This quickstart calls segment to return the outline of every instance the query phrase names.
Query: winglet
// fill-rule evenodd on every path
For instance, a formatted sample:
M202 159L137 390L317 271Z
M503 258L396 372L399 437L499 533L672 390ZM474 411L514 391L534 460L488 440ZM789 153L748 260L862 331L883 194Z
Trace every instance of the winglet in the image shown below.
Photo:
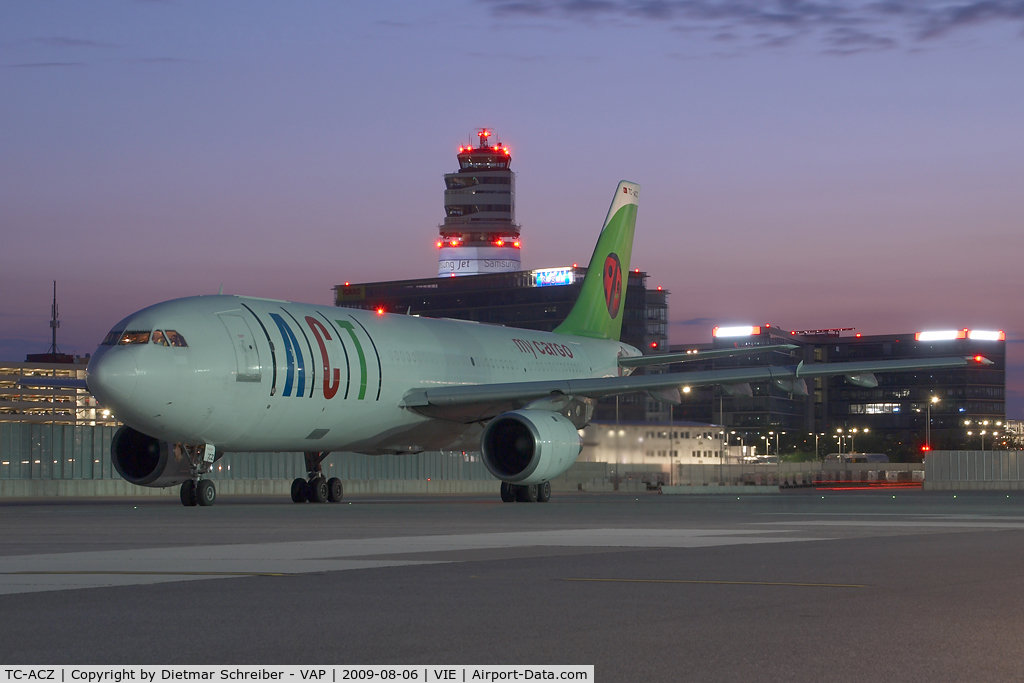
M555 333L569 335L619 340L623 315L640 186L627 181L621 181L618 186L589 265L580 294L565 321L554 329Z

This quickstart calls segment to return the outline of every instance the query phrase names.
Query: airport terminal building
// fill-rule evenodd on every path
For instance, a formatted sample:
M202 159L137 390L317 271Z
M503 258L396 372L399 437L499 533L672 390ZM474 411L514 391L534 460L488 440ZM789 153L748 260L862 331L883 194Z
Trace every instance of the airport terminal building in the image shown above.
M932 449L958 449L981 448L985 435L990 448L1006 436L1005 395L1006 341L1003 332L966 329L866 336L839 329L792 331L767 325L714 329L711 343L674 347L673 351L754 347L761 349L780 347L766 352L675 365L673 371L764 365L785 365L866 360L888 360L980 355L992 363L953 369L927 370L876 374L877 386L859 386L842 375L815 379L802 386L782 386L767 382L750 384L750 396L729 386L695 388L674 411L676 418L721 424L730 433L761 441L763 453L769 430L782 444L817 444L819 453L856 449L919 455L928 441ZM782 345L795 345L796 349L783 349Z

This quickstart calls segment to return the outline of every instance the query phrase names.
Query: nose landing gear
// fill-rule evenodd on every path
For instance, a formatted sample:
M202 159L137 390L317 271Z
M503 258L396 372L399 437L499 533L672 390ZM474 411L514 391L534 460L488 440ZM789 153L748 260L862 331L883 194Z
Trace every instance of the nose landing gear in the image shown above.
M192 478L181 485L180 492L181 503L185 506L212 506L216 500L216 490L215 485L211 480L199 478L212 470L212 466L216 458L216 448L211 444L196 446L190 446L183 444L175 444L175 456L187 458L190 464L190 469Z
M338 477L326 478L322 470L322 462L330 452L305 452L304 455L307 472L307 479L297 478L291 484L291 498L294 503L309 502L319 503L328 502L340 502L343 497L343 486L341 481Z

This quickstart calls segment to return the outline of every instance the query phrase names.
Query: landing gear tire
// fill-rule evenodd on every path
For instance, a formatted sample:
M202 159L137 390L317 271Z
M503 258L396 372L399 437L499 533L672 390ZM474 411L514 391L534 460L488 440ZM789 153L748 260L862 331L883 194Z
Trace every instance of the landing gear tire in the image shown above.
M292 481L290 493L291 493L291 499L293 503L301 503L306 502L305 490L306 480L299 478L297 478Z
M549 501L551 496L551 487L550 482L545 482L538 485L537 502L545 503Z
M516 493L517 486L502 481L500 489L500 494L502 502L515 502L517 498Z
M196 498L200 506L211 506L215 503L216 497L216 489L214 483L209 480L200 480L196 485Z
M308 483L308 490L309 494L308 498L309 502L318 503L322 503L327 502L329 495L328 484L326 479L322 478L318 478Z
M538 498L538 485L519 485L517 493L517 501L522 502L537 502Z
M327 480L328 494L328 502L341 502L343 497L343 485L340 479L335 477L333 477Z
M194 480L188 480L181 485L180 492L180 497L182 505L187 506L196 506L198 502L196 491L196 484Z

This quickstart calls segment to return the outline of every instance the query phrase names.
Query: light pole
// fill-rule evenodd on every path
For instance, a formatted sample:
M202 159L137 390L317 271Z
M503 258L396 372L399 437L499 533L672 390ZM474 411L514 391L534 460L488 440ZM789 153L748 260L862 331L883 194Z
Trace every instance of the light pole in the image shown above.
M858 428L854 428L849 431L851 431L850 440L851 444L850 449L850 453L856 453L855 445L855 437L858 432ZM865 428L861 431L865 434L869 433L869 428Z
M670 486L675 486L675 476L674 472L675 468L674 445L674 439L672 430L673 428L673 412L674 406L671 402L669 405L670 409L669 429L670 445L669 452L670 474Z
M930 423L931 425L930 413L932 405L937 404L940 399L935 396L931 396L930 399L926 405L926 441L925 445L926 447L925 451L931 451L930 440Z
M837 428L836 433L837 431L837 438L839 449L839 455L842 456L843 452L843 436L841 428Z
M725 441L726 437L724 428L718 431L718 484L724 486L725 484L725 473L723 470L725 454Z

